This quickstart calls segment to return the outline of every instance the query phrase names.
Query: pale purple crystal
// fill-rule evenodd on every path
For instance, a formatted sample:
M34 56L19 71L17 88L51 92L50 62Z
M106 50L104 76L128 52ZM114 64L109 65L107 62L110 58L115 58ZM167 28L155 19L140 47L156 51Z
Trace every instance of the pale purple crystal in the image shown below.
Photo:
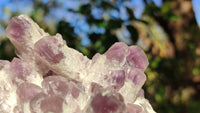
M58 96L51 96L44 98L41 102L41 103L40 107L42 112L46 113L50 112L57 113L62 113L63 110L62 109L64 100L60 97Z
M60 34L56 34L55 36L51 36L43 31L38 25L31 20L28 16L22 15L12 18L12 19L6 30L7 35L8 37L15 47L18 58L14 58L11 62L0 60L0 112L5 113L46 113L50 112L55 113L155 113L148 101L144 97L144 93L142 87L146 79L144 72L148 65L148 60L143 50L136 46L128 46L122 42L118 42L114 44L103 54L98 53L90 60L74 49L68 47Z
M144 71L147 67L149 63L147 58L143 50L140 48L136 46L130 46L129 49L129 53L126 58L127 59L127 63L131 66L136 67L134 68L138 68Z
M65 59L65 57L61 50L60 50L63 45L64 47L65 43L60 43L58 42L58 38L54 38L50 36L45 36L47 37L44 37L38 41L36 43L34 46L35 53L39 56L37 57L40 57L41 60L45 60L51 64L55 64L60 62L64 57Z
M124 102L123 97L118 93L114 93L100 90L98 91L93 95L92 96L90 101L88 105L88 107L86 111L89 113L127 113L125 106L126 106Z
M139 105L133 104L128 103L127 105L127 109L129 113L145 113L141 111L143 110L142 109Z
M18 97L21 103L22 102L27 102L31 100L34 96L41 92L42 92L42 88L41 88L38 86L34 84L25 82L21 84L18 86L18 87L16 92Z
M128 79L129 79L135 84L142 84L143 85L146 80L146 76L145 76L144 72L140 71L142 70L137 69L133 69L129 71L131 72L128 73Z
M120 62L123 62L124 61L126 56L128 53L128 47L125 43L121 43L120 42L116 43L109 48L105 53L105 54L107 58L112 60L116 60Z

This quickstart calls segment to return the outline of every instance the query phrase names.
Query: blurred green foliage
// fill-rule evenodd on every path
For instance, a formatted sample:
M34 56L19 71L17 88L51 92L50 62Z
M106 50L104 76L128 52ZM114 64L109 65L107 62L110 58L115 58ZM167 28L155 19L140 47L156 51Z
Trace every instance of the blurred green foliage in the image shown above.
M148 78L144 87L145 91L145 95L158 113L200 113L200 51L200 29L195 21L194 14L192 10L192 6L190 1L179 0L183 2L164 0L162 7L158 7L153 3L146 4L143 16L139 19L134 16L134 9L124 5L125 10L122 14L127 13L128 17L124 17L116 16L114 12L119 12L122 10L119 6L120 3L110 0L91 0L91 2L82 3L77 9L66 9L71 13L73 13L81 19L75 22L75 24L81 20L84 20L89 27L89 31L83 31L87 28L82 28L83 32L76 33L78 28L64 18L58 20L54 18L49 21L45 21L45 17L52 13L51 9L59 8L63 5L56 0L52 0L46 3L37 0L32 2L33 4L33 11L28 15L33 19L47 32L53 35L60 33L66 41L67 45L78 50L91 59L96 52L103 53L113 44L118 41L123 41L129 45L137 44L139 46L144 49L148 57L150 64L146 71L147 77ZM12 58L16 56L14 53L14 47L10 44L9 40L4 37L6 36L0 36L0 59L12 60ZM103 13L102 17L96 17L91 13L95 8L99 8ZM13 12L7 8L4 8L5 13L9 14L10 17L21 14L17 11ZM85 45L81 43L85 35L89 40L89 44ZM8 20L0 20L1 25L5 28L8 23ZM92 27L98 30L96 31L92 31ZM122 4L125 0L120 0ZM76 17L71 17L73 21ZM110 13L109 11L115 11Z

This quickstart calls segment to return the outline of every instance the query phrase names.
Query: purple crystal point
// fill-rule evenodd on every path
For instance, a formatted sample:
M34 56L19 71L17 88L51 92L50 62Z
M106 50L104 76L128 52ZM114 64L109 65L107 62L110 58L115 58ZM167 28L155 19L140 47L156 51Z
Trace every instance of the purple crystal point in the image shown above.
M60 50L63 45L64 47L64 44L63 43L59 43L58 40L58 38L49 36L47 36L43 38L38 41L37 42L34 46L35 46L35 52L38 56L40 59L45 61L45 60L51 64L56 64L60 62L64 57L64 55L61 50Z
M144 71L144 69L145 71L149 63L147 58L143 50L140 48L136 46L130 46L129 49L129 55L127 55L126 60L127 58L127 63L131 66L136 67L134 68L138 68Z

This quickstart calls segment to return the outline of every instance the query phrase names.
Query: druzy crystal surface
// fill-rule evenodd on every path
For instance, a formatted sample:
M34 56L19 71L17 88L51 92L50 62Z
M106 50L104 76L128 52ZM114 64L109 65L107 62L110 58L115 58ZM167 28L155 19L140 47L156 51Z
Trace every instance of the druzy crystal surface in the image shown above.
M56 34L55 36L51 36L43 31L43 30L26 15L20 15L20 16L12 18L6 30L7 36L15 47L18 58L14 58L11 62L3 60L0 60L0 112L3 113L155 113L148 101L144 98L144 94L142 87L146 79L144 72L148 65L148 61L144 52L138 46L128 46L122 42L118 42L113 45L103 54L97 53L91 60L74 49L68 47L60 34Z

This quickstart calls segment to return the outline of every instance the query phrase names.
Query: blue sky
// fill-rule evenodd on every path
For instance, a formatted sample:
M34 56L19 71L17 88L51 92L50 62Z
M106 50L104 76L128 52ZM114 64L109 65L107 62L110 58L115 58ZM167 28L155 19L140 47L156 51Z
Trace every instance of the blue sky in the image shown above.
M0 3L0 18L1 20L5 20L9 18L9 15L4 12L3 8L9 9L14 12L19 11L19 12L27 14L31 12L33 7L32 6L32 1L30 0L1 0ZM60 7L56 9L52 9L51 13L52 13L53 16L58 17L58 20L62 18L63 14L65 14L67 9L71 8L72 9L77 9L81 3L80 1L87 3L90 0L64 0L64 3L63 0L56 0L61 3L62 3L62 7ZM143 0L130 0L127 4L131 6L135 11L134 13L137 18L140 18L145 7L145 5L143 2ZM114 10L111 13L110 11L111 16L120 16L124 19L128 18L125 16L127 16L123 10L124 10L124 7L121 7L120 10L121 13L118 12ZM103 12L102 9L96 9L96 13L95 11L93 11L95 16L98 18L99 15L100 17L102 13L100 12ZM163 5L162 4L162 0L152 0L152 1L159 6ZM44 3L48 3L49 0L40 0Z
M64 0L66 1L61 0L57 0L57 2L62 4L62 6L61 7L51 8L50 14L46 17L45 18L46 21L51 20L53 17L56 21L54 22L57 22L62 19L63 19L71 24L70 25L75 28L74 29L75 33L81 37L82 39L82 45L86 45L90 43L90 41L87 35L93 32L101 34L105 33L105 29L102 27L98 27L94 25L90 26L87 22L85 16L80 14L74 13L66 10L69 9L74 9L74 10L78 9L83 2L88 4L89 0ZM134 13L137 18L140 18L145 7L143 0L130 0L129 3L125 4L119 4L120 10L120 11L114 10L116 9L108 10L106 11L100 8L94 7L94 10L92 10L92 15L96 18L104 18L106 12L110 17L111 18L120 18L125 21L128 20L128 13L126 12L125 5L130 4L131 4L130 7L135 9ZM9 9L13 12L19 12L23 14L30 14L33 9L32 2L28 0L1 0L0 5L0 20L5 20L9 22L10 15L9 14ZM2 26L0 26L0 31L1 34L5 34ZM49 0L42 0L42 2L47 4Z
M85 45L89 44L88 34L92 32L98 33L102 34L105 33L105 29L93 26L91 26L87 23L86 18L84 15L73 13L69 11L66 10L69 9L78 9L79 5L83 4L81 3L83 2L88 4L89 0L57 0L57 2L62 4L62 6L60 7L55 8L51 8L50 14L46 17L45 18L46 21L51 20L51 18L53 18L57 21L54 22L57 22L62 19L70 23L71 26L75 28L75 33L80 36L83 40L82 39L82 44ZM143 12L145 8L145 3L141 0L130 0L121 4L117 4L120 6L118 6L120 10L118 11L114 9L106 11L100 8L94 7L92 11L92 15L97 19L100 18L104 18L105 14L105 13L109 15L110 18L120 18L125 21L128 19L128 15L126 11L125 7L128 7L134 10L134 14L136 18L141 18ZM28 14L32 12L33 10L33 4L31 0L1 0L0 3L0 20L3 20L9 22L10 15L9 14L9 10L11 10L13 12L19 12L24 14ZM195 16L198 24L200 25L200 0L194 0L192 1L193 5L193 8L195 12ZM154 2L158 7L162 7L163 1L161 0L147 0L147 2ZM0 24L0 35L5 34L2 26ZM49 0L40 0L44 3L48 3ZM4 10L6 9L10 9L8 10Z
M195 17L198 24L200 27L200 0L192 0L193 8L193 9L195 13Z

